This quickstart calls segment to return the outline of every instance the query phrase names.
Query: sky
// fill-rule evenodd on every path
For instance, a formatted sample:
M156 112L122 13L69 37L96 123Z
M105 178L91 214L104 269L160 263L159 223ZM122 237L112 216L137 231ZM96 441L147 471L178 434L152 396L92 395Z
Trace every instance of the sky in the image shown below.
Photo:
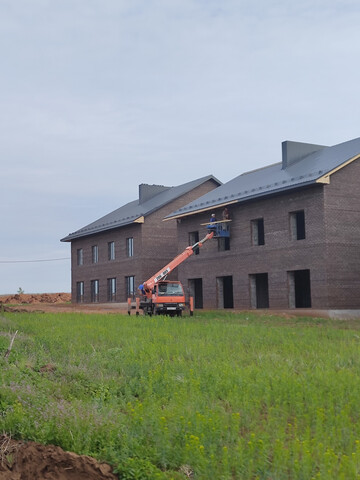
M240 174L281 160L281 142L289 140L326 145L334 145L360 136L359 122L360 100L359 90L360 48L358 29L360 22L360 2L354 0L155 0L0 0L0 219L0 294L16 293L20 288L26 293L71 292L70 245L59 240L137 197L140 183L174 186L211 174L224 183Z

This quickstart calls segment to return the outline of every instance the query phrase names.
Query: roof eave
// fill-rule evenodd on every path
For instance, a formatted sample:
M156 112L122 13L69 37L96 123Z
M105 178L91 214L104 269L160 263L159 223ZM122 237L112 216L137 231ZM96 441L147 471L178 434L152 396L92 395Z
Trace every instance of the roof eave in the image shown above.
M225 202L222 202L218 204L213 204L210 206L204 208L182 213L169 217L163 219L163 221L184 218L184 217L201 213L228 206L229 205L242 203L259 198L263 198L265 196L269 196L284 192L301 188L319 183L325 183L323 182L318 182L318 179L314 179L309 181L299 184L276 189L270 191L254 194L256 195L251 195L234 200Z
M59 241L63 242L70 242L79 238L84 238L82 237L90 236L95 234L100 233L114 229L123 227L128 226L134 223L137 224L143 224L145 220L143 216L139 216L135 218L136 219L125 223L121 223L120 225L111 225L107 227L100 227L91 231L83 232L76 234L76 233L68 235Z

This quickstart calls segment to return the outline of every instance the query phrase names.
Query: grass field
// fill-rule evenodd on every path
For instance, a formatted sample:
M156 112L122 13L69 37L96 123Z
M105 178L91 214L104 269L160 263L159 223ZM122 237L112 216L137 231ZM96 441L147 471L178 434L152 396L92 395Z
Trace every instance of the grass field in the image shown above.
M0 318L0 366L1 376L0 407L0 430L17 438L55 444L69 451L90 455L113 464L120 479L272 479L360 479L360 327L355 323L307 318L288 319L271 316L214 312L181 319L108 315L16 313L1 313ZM19 330L8 360L3 359L12 335Z

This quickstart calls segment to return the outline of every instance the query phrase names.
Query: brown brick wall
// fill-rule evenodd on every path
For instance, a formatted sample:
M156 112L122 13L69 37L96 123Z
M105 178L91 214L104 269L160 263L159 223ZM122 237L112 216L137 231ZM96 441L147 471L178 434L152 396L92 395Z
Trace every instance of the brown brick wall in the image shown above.
M218 240L214 239L205 244L199 255L192 257L179 267L179 279L187 286L189 278L203 278L204 308L217 308L217 286L216 277L233 276L233 285L234 307L241 309L251 308L249 274L269 273L269 300L270 308L289 308L288 281L288 271L309 269L311 273L312 306L319 309L327 300L327 295L324 242L325 237L323 205L324 201L323 185L312 187L229 207L232 219L231 228L231 250L218 252ZM179 227L179 249L187 243L188 232L199 229L201 236L206 230L200 224L208 221L210 212L183 218ZM289 211L305 210L306 236L305 240L293 240L290 235ZM263 217L265 232L265 245L259 246L252 245L251 220ZM215 211L217 218L221 218L221 211Z
M360 308L360 192L359 188L360 170L360 159L331 175L330 185L326 185L325 192L326 229L327 237L326 262L327 266L327 280L329 287L329 308Z

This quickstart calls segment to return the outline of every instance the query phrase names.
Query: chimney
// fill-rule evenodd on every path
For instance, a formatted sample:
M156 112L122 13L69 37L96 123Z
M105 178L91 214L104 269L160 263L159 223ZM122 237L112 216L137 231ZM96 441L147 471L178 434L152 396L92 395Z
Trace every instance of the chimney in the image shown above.
M328 147L321 145L311 144L298 142L288 141L284 141L282 144L282 168L283 170L300 160L313 153Z
M163 185L158 185L140 184L139 187L139 204L141 204L145 202L162 192L169 189L171 187L161 186Z

